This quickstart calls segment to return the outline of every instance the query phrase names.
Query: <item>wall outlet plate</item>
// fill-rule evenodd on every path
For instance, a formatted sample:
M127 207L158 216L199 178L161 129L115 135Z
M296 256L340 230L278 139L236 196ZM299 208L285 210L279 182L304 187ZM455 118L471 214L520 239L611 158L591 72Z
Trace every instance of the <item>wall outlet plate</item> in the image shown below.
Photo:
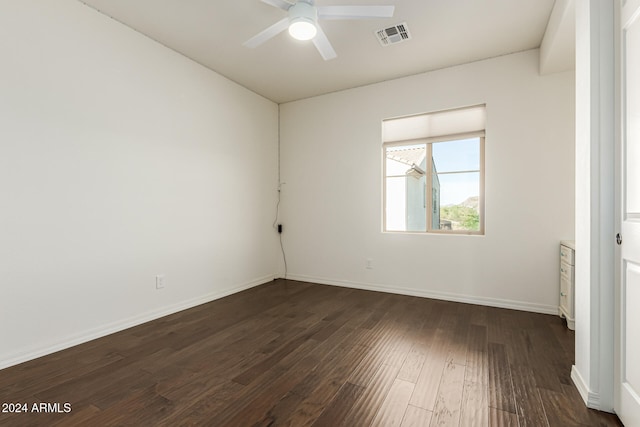
M164 275L157 275L156 278L156 289L163 289L165 286L165 282L166 280Z

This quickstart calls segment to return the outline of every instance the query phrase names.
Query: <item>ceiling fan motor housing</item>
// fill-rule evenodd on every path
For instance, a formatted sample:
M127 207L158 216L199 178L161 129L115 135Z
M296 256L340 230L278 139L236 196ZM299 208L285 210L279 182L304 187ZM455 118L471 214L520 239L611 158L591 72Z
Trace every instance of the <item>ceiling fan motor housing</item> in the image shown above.
M302 21L306 21L312 23L314 26L317 22L317 11L316 7L304 1L300 1L290 7L288 11L289 15L290 23Z

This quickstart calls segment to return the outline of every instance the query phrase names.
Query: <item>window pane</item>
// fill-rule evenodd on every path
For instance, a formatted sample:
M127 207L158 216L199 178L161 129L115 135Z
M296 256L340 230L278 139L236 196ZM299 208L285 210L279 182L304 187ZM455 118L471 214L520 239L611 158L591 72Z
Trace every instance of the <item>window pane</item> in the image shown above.
M480 138L471 138L469 139L432 143L432 152L434 164L438 173L460 171L480 170Z
M434 190L434 212L439 212L439 224L435 224L435 214L433 228L435 229L461 231L480 231L479 201L480 187L480 176L479 172L473 172L469 173L443 174L433 174L433 186L439 188L439 195L436 199L436 193Z
M385 231L426 231L426 175L425 171L426 165L426 144L416 144L414 145L394 146L386 147L385 151L386 171L386 218Z

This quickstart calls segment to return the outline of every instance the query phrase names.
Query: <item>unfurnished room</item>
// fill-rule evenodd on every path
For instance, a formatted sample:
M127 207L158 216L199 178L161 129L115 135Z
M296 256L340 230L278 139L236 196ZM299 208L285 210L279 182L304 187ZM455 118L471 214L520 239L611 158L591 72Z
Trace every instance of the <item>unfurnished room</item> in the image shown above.
M2 0L0 10L0 426L586 426L640 426L640 127L640 0Z

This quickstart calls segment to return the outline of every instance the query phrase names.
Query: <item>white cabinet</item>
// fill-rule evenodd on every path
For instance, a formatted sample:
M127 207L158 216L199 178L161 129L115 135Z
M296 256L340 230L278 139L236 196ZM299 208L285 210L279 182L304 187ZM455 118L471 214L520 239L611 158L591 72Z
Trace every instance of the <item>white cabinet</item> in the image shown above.
M568 328L575 331L575 310L574 295L575 281L574 277L575 267L575 246L573 241L561 241L560 248L560 297L559 314L566 319Z

